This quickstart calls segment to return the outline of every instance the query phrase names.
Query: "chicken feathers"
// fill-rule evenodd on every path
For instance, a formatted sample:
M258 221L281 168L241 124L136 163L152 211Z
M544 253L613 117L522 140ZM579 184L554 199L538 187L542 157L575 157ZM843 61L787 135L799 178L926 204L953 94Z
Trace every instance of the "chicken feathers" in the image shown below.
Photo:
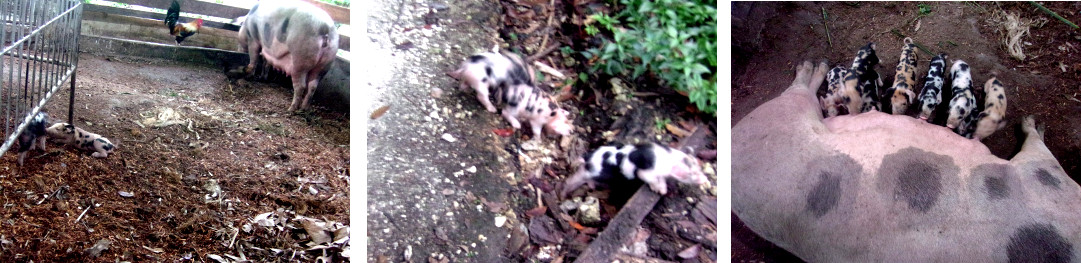
M178 46L184 39L195 34L203 24L203 19L197 19L194 21L186 23L178 23L180 16L180 5L177 0L173 0L172 3L167 11L164 21L165 25L170 29L170 35L176 36L174 37Z

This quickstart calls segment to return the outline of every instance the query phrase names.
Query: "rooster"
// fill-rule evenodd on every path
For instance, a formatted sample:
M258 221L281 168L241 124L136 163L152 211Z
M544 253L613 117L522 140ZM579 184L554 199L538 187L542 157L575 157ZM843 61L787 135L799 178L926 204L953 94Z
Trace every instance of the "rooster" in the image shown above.
M201 27L203 23L203 19L197 19L194 21L186 23L178 23L180 16L180 6L178 0L173 0L164 20L165 25L170 29L170 34L175 36L177 46L185 39L195 34Z

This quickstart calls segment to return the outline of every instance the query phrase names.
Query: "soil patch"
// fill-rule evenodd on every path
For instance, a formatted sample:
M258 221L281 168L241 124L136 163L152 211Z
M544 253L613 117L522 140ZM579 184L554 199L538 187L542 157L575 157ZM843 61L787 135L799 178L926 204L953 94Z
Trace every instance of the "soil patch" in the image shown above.
M162 60L127 57L104 57L81 53L75 92L75 125L108 138L118 147L116 151L103 160L71 147L50 143L46 152L31 151L24 166L16 167L16 155L12 150L0 160L3 211L0 215L0 241L3 249L0 258L7 262L89 260L86 250L100 243L109 245L94 261L171 261L181 259L207 260L209 255L230 255L265 262L289 261L295 251L300 259L312 260L324 254L322 250L305 251L312 238L297 218L301 216L347 224L349 215L349 131L347 115L324 110L298 115L286 113L292 90L281 85L227 80L221 69ZM54 122L67 121L68 90L64 88L45 105ZM267 227L254 217L272 211L275 224Z

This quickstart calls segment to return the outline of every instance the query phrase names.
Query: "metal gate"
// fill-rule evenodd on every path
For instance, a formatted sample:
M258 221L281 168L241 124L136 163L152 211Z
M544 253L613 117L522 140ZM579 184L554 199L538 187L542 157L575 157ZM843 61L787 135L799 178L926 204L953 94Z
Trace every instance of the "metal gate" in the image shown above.
M3 118L1 128L5 139L0 149L0 157L13 146L18 136L26 127L30 119L41 110L49 99L66 84L70 84L68 107L68 123L72 123L75 81L75 74L78 62L78 43L81 24L83 0L1 0L0 5L0 74L0 118Z

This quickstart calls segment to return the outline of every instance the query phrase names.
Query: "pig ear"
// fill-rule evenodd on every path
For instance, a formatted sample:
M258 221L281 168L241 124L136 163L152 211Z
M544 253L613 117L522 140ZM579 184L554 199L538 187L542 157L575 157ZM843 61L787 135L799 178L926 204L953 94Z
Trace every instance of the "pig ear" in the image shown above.
M908 98L908 102L911 104L916 96L914 92L910 89L906 89L905 92L907 94Z

